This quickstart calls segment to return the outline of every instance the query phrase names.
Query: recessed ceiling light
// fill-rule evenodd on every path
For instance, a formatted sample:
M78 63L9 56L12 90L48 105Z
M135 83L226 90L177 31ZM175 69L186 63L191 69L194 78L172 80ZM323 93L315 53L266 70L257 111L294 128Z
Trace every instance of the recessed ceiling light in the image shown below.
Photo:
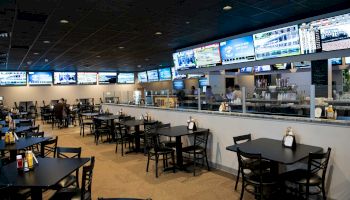
M228 5L227 5L223 7L223 10L227 11L232 9L232 7Z
M186 24L190 24L190 22L188 21L185 22Z
M126 47L121 46L117 47L120 49L124 49Z
M64 19L62 19L61 18L60 23L65 24L69 23L69 21Z
M51 42L47 40L46 40L44 41L43 42L43 43L48 44Z
M98 55L95 57L99 58L102 56Z
M27 64L30 65L32 64L32 61L27 61Z
M138 69L139 68L143 67L141 65L137 65Z
M149 58L145 58L145 61L149 61L150 59Z
M37 52L32 53L35 55L39 55L39 53Z
M162 32L159 32L159 31L154 34L156 35L162 35Z
M48 62L48 59L43 60L46 62Z

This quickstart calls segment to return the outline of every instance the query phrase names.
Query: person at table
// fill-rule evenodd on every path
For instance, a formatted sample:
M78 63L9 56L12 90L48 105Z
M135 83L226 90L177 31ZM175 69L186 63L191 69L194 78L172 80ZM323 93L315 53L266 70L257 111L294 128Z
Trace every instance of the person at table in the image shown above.
M240 99L242 99L242 93L240 89L240 86L239 85L235 85L234 87L233 96L234 101L235 100L239 98Z
M227 101L231 101L235 98L234 97L233 89L230 85L227 89L225 96L225 98Z
M198 90L194 87L196 86L191 86L191 95L198 95Z
M206 101L210 103L215 101L215 97L212 91L212 88L209 84L206 89L205 95L206 99Z
M64 120L68 119L67 118L67 107L64 99L62 98L61 98L58 103L54 106L54 111L55 117L60 123L60 127L62 127Z

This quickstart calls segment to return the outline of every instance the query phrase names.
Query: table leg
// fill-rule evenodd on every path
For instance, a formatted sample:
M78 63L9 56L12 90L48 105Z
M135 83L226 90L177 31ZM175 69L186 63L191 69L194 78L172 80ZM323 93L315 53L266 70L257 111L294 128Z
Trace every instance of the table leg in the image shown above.
M16 161L17 151L18 150L10 150L10 162L15 161Z
M277 177L279 173L279 163L274 161L270 161L271 165L271 174L276 176Z
M110 142L114 142L116 140L115 137L115 125L114 120L115 119L111 120L111 131L112 141Z
M135 150L136 152L140 152L140 126L138 125L139 126L135 126Z
M176 139L176 165L181 169L183 169L183 163L182 148L181 136L177 136Z
M42 189L40 188L31 188L31 199L40 200L42 200Z

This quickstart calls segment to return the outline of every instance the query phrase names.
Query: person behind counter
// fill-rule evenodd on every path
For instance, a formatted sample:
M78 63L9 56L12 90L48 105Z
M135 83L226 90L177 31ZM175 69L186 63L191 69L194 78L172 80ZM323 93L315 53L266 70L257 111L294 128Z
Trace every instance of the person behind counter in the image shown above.
M215 97L212 91L212 88L209 84L206 89L205 95L207 103L208 102L213 102L215 101Z
M196 86L191 86L191 95L198 95L198 92L196 88L194 87Z
M240 89L240 86L239 85L235 85L234 87L233 96L234 101L235 100L239 98L240 99L242 99L242 93Z
M233 89L230 85L227 89L225 96L225 99L227 99L227 101L231 101L235 99L234 98Z

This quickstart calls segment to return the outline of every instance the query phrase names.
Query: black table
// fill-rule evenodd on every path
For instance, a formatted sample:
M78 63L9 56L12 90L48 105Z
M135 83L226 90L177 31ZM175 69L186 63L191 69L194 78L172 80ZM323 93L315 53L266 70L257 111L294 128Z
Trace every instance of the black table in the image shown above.
M81 113L82 116L85 116L90 118L93 117L100 115L100 113L96 112L90 112L88 113Z
M226 147L227 150L237 152L237 147L239 147L242 151L250 153L260 153L264 159L271 161L272 165L272 169L273 173L278 174L278 164L290 165L302 160L308 157L310 153L316 153L324 151L321 147L312 146L303 144L297 144L296 148L294 149L284 147L281 140L277 140L266 138L260 138L258 139L239 144Z
M52 138L50 137L37 137L23 138L23 137L16 141L15 144L8 144L6 145L4 140L0 140L0 151L9 151L10 153L10 159L11 161L15 161L16 159L17 151L20 150L25 149L28 147L41 143L50 139Z
M25 109L24 112L28 112L29 109L28 106L34 106L34 105L33 101L23 101L19 102L19 107L22 107L20 106L24 104Z
M1 120L0 123L0 125L7 126L8 124L9 123L4 120ZM19 121L21 121L24 120L23 121L28 119L14 119L12 120L17 124L21 122Z
M38 158L39 163L35 166L33 171L22 173L18 173L16 166L16 162L13 162L5 166L1 169L0 184L2 186L8 186L18 188L31 188L31 199L39 200L42 199L42 189L47 188L53 186L70 174L82 166L90 160L89 158Z
M155 123L158 121L150 120L147 121L143 120L126 120L128 121L119 122L123 125L129 127L134 127L135 131L135 149L133 151L129 151L125 153L137 152L141 152L140 143L140 125L144 125L146 123L151 123L149 124Z
M107 121L107 123L110 127L110 133L112 137L112 140L116 139L115 138L115 133L114 135L115 129L115 125L114 121L115 119L119 119L120 117L120 115L98 115L93 118L101 121Z
M19 133L30 130L30 129L34 127L30 126L17 126L15 130L16 133ZM0 130L1 134L3 135L7 132L9 131L9 127L2 127Z
M176 164L178 168L182 169L184 168L183 164L182 147L181 137L183 136L190 135L197 133L208 131L208 129L201 128L197 128L197 130L195 131L189 130L188 131L187 126L183 125L181 126L176 126L168 128L162 128L157 130L157 134L160 135L171 137L175 137L176 139Z

